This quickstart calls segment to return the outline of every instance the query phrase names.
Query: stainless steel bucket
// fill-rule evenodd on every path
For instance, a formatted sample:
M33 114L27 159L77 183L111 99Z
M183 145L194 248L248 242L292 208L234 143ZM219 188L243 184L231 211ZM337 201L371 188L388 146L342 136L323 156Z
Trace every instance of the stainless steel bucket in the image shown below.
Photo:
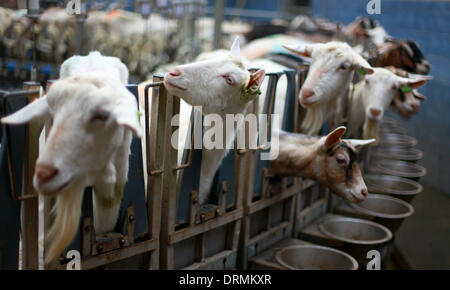
M379 145L381 146L386 145L390 145L406 147L412 147L416 146L418 142L416 138L407 135L394 133L381 133L379 139Z
M415 196L423 191L423 186L420 184L412 180L396 176L385 175L379 174L365 174L363 178L370 193L375 193L391 195L404 201L411 202Z
M414 180L414 181L418 181L421 177L425 176L427 172L425 168L415 163L398 160L384 159L379 159L370 163L368 170L369 172L390 175L402 177Z
M378 146L372 150L371 149L371 153L370 160L383 159L389 159L407 161L416 162L423 158L423 152L415 148L411 148L391 145L385 145L381 146Z
M358 270L358 263L353 257L346 253L332 248L315 245L297 245L284 248L280 250L275 254L275 258L278 263L284 267L291 270Z
M388 128L395 127L398 125L398 121L396 119L387 117L384 117L380 122L380 126L381 128L388 127Z
M396 126L384 125L386 126L380 125L379 131L380 135L389 133L406 135L408 132L406 128L398 126Z
M400 226L403 221L414 213L414 207L408 203L400 199L389 196L377 194L369 194L367 198L363 202L359 203L352 203L349 205L359 212L372 218L370 219L375 222L385 226L394 234Z
M334 217L326 220L319 224L319 230L325 235L333 239L343 242L342 250L354 257L360 264L365 265L368 261L366 257L367 253L372 250L377 250L381 253L387 250L386 244L391 240L393 236L391 231L383 225L368 220L344 217Z

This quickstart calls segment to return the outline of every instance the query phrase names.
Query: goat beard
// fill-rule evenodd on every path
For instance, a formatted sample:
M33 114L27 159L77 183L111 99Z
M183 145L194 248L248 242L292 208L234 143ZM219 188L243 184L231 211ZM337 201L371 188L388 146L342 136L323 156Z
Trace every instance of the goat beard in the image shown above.
M303 132L304 132L309 135L317 135L322 125L325 120L326 110L327 108L324 106L319 106L317 107L313 107L309 108L306 110L306 114L301 126Z
M364 123L363 132L363 139L376 139L375 143L372 144L377 146L379 138L378 137L379 122L368 119L366 119Z
M54 217L53 222L49 230L48 236L47 238L50 242L49 248L46 252L45 260L45 264L48 264L55 260L70 244L78 231L78 227L81 214L81 209L85 183L83 180L78 180L72 185L57 195L56 200L51 212Z
M317 135L325 121L332 117L335 124L341 114L341 111L339 107L341 104L340 97L326 103L311 107L306 109L306 114L304 119L301 125L302 132L304 132L309 135Z

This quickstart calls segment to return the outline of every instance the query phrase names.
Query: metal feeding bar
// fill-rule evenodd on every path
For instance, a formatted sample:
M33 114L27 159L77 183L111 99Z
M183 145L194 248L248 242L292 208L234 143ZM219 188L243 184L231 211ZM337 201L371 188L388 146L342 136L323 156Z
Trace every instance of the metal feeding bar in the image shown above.
M84 28L84 24L86 20L87 16L86 0L80 0L80 11L76 13L77 34L76 35L76 53L80 55L83 53L83 48Z
M159 92L162 87L164 90L164 85L163 81L159 81L162 77L154 76L154 82L145 86L144 100L145 102L145 123L146 127L145 131L146 137L146 143L147 169L147 174L150 176L163 173L163 168L157 168L152 164L155 158L149 148L155 148L158 141L161 137L161 133L157 126L159 119L159 108L160 104L159 99ZM153 89L152 98L152 110L150 114L149 110L150 105L149 100L149 90L151 88ZM150 118L152 118L152 122L150 124ZM157 136L152 138L151 136Z
M33 62L31 70L31 81L37 81L38 68L37 65L37 48L35 27L37 22L39 18L40 12L39 0L28 0L27 3L27 14L28 18L32 21L31 27L33 38Z

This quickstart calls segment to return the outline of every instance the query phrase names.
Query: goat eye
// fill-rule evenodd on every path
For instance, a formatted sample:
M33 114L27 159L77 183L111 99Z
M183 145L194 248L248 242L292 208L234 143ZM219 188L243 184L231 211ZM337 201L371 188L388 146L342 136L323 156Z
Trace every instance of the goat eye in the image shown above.
M349 64L348 63L344 63L340 65L339 69L343 70L347 70L349 68Z
M228 85L232 85L230 86L234 85L234 81L232 77L228 76L224 75L226 76L223 76Z
M106 121L109 117L110 113L107 111L103 110L99 110L94 113L94 114L91 118L91 123L97 121Z
M369 80L366 79L365 82L368 86L369 84Z
M345 158L339 157L336 158L336 159L338 163L338 164L343 165L347 164L346 163L346 162Z

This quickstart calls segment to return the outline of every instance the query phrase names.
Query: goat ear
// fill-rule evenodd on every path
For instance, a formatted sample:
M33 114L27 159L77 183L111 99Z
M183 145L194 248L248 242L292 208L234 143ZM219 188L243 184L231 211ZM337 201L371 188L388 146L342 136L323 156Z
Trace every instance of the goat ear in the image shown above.
M346 130L346 127L342 126L340 126L327 135L324 142L322 146L322 148L325 152L327 150L337 143L341 141L341 137L345 134Z
M138 111L138 107L137 102L135 98L132 94L127 91L127 95L122 97L117 101L113 110L114 115L118 124L127 128L131 130L133 134L140 138L142 135L142 128L140 122L141 113Z
M244 91L245 93L250 95L254 95L258 93L261 86L263 82L265 75L265 70L261 69L251 74L250 77L248 84L245 86Z
M44 117L48 115L50 111L46 98L46 96L42 96L44 97L39 98L16 112L8 116L1 119L2 123L13 125L23 124L28 122L32 120Z
M298 46L294 48L286 45L282 45L282 47L289 51L289 52L293 54L302 56L307 57L311 57L313 49L313 46L311 45Z
M427 81L428 80L412 80L414 81L410 81L409 84L412 88L418 88L424 85Z
M430 75L424 75L409 73L407 73L407 78L411 79L420 80L432 80L434 77Z
M361 147L364 146L371 144L377 141L375 140L377 139L365 139L367 140L359 139L346 139L346 141L350 142L353 147L355 147L355 149L360 150Z
M362 75L371 74L375 73L374 72L374 70L370 65L363 57L356 53L353 59L353 66L354 70Z
M424 85L427 81L426 79L422 79L404 78L400 78L400 80L398 84L402 91L406 93L410 92L414 89L418 88Z
M240 48L240 40L239 36L237 36L234 41L232 45L230 50L230 54L235 57L239 58L241 57Z
M414 89L413 91L413 95L420 100L425 100L426 98L426 96L422 94L417 90Z

